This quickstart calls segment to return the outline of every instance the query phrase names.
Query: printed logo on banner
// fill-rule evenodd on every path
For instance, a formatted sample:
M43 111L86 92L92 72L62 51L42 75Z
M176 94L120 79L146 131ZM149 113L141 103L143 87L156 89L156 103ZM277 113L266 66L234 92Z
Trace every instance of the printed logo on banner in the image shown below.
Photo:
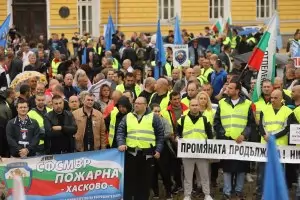
M32 170L31 170L26 162L15 162L17 163L13 163L6 165L5 178L6 188L8 191L10 195L12 192L14 177L17 176L21 177L21 179L23 182L24 187L24 191L27 192L29 189L31 185L32 179Z
M180 50L176 52L175 53L175 59L180 65L184 64L184 63L187 59L187 55L185 51L184 50Z

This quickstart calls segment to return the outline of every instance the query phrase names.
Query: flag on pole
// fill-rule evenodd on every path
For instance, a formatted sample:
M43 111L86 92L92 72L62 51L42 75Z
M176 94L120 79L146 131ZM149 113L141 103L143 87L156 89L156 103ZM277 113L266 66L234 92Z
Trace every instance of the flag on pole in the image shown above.
M282 36L280 32L280 21L278 12L275 12L276 18L277 18L276 20L277 34L277 38L276 42L277 46L278 49L282 49L283 47ZM269 24L270 19L268 19L264 22L266 26Z
M267 158L268 160L265 167L264 180L264 184L263 199L266 200L288 200L289 198L288 192L285 179L284 171L282 166L279 160L278 152L276 146L275 137L272 135L270 135L269 140L267 146Z
M20 176L14 176L13 186L13 190L12 193L13 199L18 200L24 200L26 199L24 189L23 182Z
M174 44L183 44L182 39L181 33L179 19L177 14L175 20L174 35Z
M82 64L86 64L87 56L87 51L86 46L83 50L82 58L81 63Z
M115 32L115 30L112 18L110 13L109 12L108 22L106 27L105 36L105 50L108 51L110 50L112 43L112 36Z
M231 40L232 37L232 33L231 28L232 24L231 13L230 11L229 14L226 21L225 21L224 25L223 30L227 35L227 38L228 36Z
M2 24L0 30L0 46L1 46L5 47L6 45L6 41L7 41L6 37L9 31L9 25L10 23L11 15L10 13Z
M275 15L274 14L268 25L268 27L257 46L255 47L251 56L248 62L249 69L250 68L252 68L259 72L257 77L257 81L252 96L252 101L254 102L258 101L259 98L261 94L261 83L266 79L267 79L273 82L275 74L276 52L276 40L277 36L276 19L277 19Z
M221 33L224 31L222 30L223 28L222 29L223 21L222 23L223 19L221 18L220 17L212 27L211 29L216 33L217 32Z
M162 67L165 65L166 61L166 57L164 48L163 43L163 41L161 33L160 24L160 20L158 20L157 27L156 37L155 54L155 61L156 65L154 69L154 78L157 80L162 74Z

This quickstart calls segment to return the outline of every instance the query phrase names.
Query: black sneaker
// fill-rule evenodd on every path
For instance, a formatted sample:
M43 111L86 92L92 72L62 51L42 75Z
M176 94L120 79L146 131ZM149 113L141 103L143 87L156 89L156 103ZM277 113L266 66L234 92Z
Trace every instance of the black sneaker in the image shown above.
M172 194L178 194L178 193L183 191L183 188L181 187L176 187L172 190Z
M172 194L171 193L167 193L166 196L166 200L172 200L173 198Z
M230 196L225 194L223 194L222 200L230 200Z

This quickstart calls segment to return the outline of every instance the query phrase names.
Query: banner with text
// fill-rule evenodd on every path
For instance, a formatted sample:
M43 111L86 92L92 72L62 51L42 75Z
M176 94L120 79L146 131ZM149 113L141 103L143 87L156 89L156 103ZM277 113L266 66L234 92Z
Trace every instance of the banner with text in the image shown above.
M202 158L207 159L234 160L249 161L262 162L266 162L267 150L265 144L249 142L243 142L239 144L232 140L209 140L211 139L201 141L197 140L185 139L179 139L178 142L178 157L185 158ZM296 146L282 146L278 148L278 153L280 157L282 163L300 163L300 147Z
M70 199L74 200L85 199L98 199L115 200L123 198L124 158L124 153L119 152L117 149L111 149L109 150L77 153L57 155L49 155L25 159L5 159L4 162L0 163L0 182L4 185L9 197L8 199L12 199L11 195L13 184L13 176L18 175L22 178L26 197L27 200L47 199L51 200L58 199Z

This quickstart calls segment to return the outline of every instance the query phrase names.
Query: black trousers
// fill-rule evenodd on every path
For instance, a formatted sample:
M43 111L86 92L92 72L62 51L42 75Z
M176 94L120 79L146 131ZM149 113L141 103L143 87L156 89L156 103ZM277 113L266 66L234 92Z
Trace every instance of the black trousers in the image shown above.
M170 168L171 160L171 156L169 151L167 147L165 148L164 148L159 159L157 161L155 158L155 166L152 184L152 188L155 195L157 195L159 194L158 181L158 174L160 174L162 178L163 182L166 192L170 194L172 185Z
M134 156L126 151L125 155L125 159L124 190L124 200L132 200L134 197L134 200L147 200L149 199L152 180L154 167L154 157L146 159L146 157L142 152L138 152L136 156Z

